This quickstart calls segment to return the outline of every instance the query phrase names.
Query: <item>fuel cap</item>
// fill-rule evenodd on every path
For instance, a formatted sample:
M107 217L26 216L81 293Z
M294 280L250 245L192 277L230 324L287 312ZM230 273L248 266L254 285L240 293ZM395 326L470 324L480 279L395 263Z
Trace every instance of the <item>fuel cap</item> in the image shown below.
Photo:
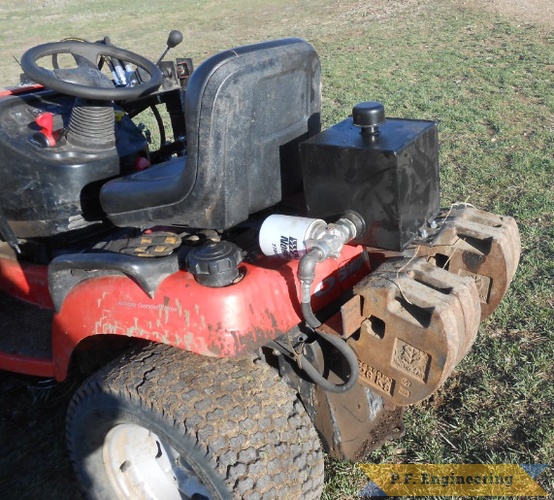
M218 242L211 242L191 250L187 256L186 261L187 270L193 274L198 283L205 286L212 287L223 287L232 284L239 276L239 271L238 267L242 261L242 252L240 248L232 242L222 241Z
M379 135L379 126L386 122L384 105L382 103L374 101L368 101L356 104L353 108L352 112L353 124L361 129L362 134L367 135Z

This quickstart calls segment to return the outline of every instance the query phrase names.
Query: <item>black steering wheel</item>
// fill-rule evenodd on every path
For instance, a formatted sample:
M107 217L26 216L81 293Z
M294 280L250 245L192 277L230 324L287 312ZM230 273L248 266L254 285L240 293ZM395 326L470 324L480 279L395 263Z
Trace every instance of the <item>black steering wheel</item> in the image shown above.
M108 45L76 41L64 41L40 45L27 50L22 57L21 66L25 74L34 81L50 89L72 96L96 100L111 100L120 101L138 98L152 93L161 85L163 78L161 71L155 64L144 57L127 50ZM99 70L97 63L101 56L108 58L113 58L135 65L140 71L141 82L131 87L116 87L110 78ZM51 70L37 65L37 60L46 56L57 56L61 54L71 54L77 63L77 68Z

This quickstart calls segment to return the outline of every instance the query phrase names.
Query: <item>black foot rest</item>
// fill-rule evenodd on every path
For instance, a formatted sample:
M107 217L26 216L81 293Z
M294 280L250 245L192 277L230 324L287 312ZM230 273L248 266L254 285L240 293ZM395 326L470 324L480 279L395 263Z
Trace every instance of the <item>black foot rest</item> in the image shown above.
M163 232L153 232L148 234L144 234L137 238L131 238L127 240L127 245L120 250L121 253L141 257L157 257L170 255L173 251L181 245L181 239L179 236L169 232Z
M164 231L152 231L141 233L135 230L130 232L128 231L107 241L99 243L94 247L93 251L113 252L141 257L163 257L171 254L175 250L181 246L182 240L180 236L172 232Z

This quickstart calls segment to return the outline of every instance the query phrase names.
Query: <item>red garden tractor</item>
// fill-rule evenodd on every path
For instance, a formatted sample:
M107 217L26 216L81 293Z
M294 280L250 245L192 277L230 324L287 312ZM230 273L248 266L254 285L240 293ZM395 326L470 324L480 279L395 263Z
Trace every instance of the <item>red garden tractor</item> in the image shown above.
M94 43L76 40L44 44L26 51L21 60L25 83L0 92L0 369L63 382L71 371L90 374L69 402L66 431L69 453L84 493L91 498L318 498L323 489L323 453L359 461L386 440L402 435L404 407L423 400L437 390L472 346L481 320L494 312L515 274L520 252L519 232L513 218L494 215L463 204L440 207L437 126L434 122L386 117L383 105L372 100L354 105L351 116L322 132L320 63L313 46L300 39L283 39L235 48L211 57L194 69L189 58L155 62L112 45L108 38ZM156 147L142 119L147 113L158 126ZM174 30L168 38L168 50L180 43L182 35Z

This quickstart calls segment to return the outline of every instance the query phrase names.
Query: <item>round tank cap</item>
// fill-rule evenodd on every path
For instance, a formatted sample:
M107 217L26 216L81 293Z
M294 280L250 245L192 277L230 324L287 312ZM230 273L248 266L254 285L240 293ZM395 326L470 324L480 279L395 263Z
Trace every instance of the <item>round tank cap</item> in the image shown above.
M232 284L239 276L239 271L238 267L242 261L242 252L240 248L232 242L224 241L212 242L195 248L187 255L186 262L187 269L193 274L198 283L210 287L222 287Z
M373 133L377 133L377 127L385 122L385 111L384 106L382 103L374 101L368 101L356 104L353 108L352 113L353 123L354 125L362 128L362 132L365 129L369 129Z

